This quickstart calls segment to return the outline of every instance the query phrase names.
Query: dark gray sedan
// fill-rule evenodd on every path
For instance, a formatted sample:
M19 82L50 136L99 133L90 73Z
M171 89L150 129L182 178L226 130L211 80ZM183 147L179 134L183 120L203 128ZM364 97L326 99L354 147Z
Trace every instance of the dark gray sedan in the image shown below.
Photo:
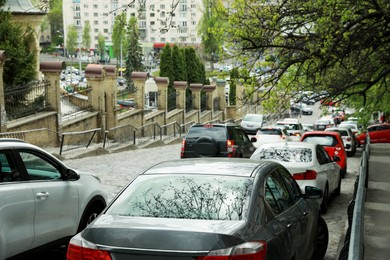
M252 160L236 158L196 158L162 162L141 173L126 186L99 217L83 231L72 238L68 246L67 259L109 259L166 260L170 259L181 260L262 259L273 260L293 259L298 260L323 259L328 245L328 231L326 223L319 214L319 207L316 200L322 196L322 190L308 186L303 196L298 185L287 170L278 162Z

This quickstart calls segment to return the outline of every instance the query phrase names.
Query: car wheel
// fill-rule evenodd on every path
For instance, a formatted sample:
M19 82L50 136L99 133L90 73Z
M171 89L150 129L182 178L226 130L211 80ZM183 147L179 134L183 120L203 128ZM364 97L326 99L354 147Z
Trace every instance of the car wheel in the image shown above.
M327 184L323 193L323 199L321 205L321 213L324 214L328 211L329 199L329 189Z
M335 197L336 196L339 196L341 193L341 175L338 182L338 185L334 192Z
M346 167L345 169L341 169L340 174L341 172L341 178L345 178L346 174Z
M325 221L322 217L319 216L317 230L314 242L314 250L312 258L312 260L322 260L324 257L326 253L328 245L329 239L329 233L327 225Z
M104 207L104 206L97 203L94 204L89 206L88 206L82 217L78 228L78 232L79 232L86 228L86 226L90 224L92 221L96 219L99 214L103 211Z

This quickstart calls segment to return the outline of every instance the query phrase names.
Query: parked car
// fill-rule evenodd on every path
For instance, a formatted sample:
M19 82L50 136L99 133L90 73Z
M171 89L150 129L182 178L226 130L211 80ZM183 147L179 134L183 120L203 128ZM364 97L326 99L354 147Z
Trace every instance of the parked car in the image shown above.
M257 141L253 144L257 147L262 144L264 143L275 142L281 142L292 141L291 137L287 131L287 127L283 126L266 126L268 127L264 127L257 131L256 136L255 136Z
M302 115L311 115L313 114L313 110L312 108L307 106L308 105L304 103L303 102L300 106L302 110Z
M85 228L106 206L107 195L102 190L99 179L95 175L78 173L74 170L69 168L55 157L41 148L18 139L8 139L0 138L0 191L2 199L0 201L0 259L7 259L23 253L27 255L29 251L45 245L68 242L71 237Z
M247 134L254 134L267 123L267 120L265 115L257 114L246 114L242 119L240 124L241 126Z
M250 139L245 132L239 125L232 123L218 124L196 124L192 125L182 142L181 154L181 158L204 157L238 157L249 158L255 150L254 142L256 142L255 136Z
M282 121L278 121L276 124L276 126L283 126L287 127L287 131L289 134L289 135L293 137L292 140L297 141L299 141L301 137L304 132L302 125L299 121L283 120Z
M377 124L367 127L367 131L369 135L371 144L372 143L390 143L390 124L386 123L382 123L384 124ZM365 144L366 136L366 132L363 132L357 136L357 140L359 145L360 146Z
M263 260L300 259L323 259L328 245L328 232L326 223L320 215L317 199L323 194L317 187L307 187L304 195L285 167L276 162L251 160L238 158L194 158L185 160L164 161L139 174L119 192L104 212L83 231L72 238L68 246L67 260L83 259L87 256L99 255L107 259L255 259Z
M304 193L306 186L313 186L323 190L323 197L318 200L322 213L326 213L331 195L340 195L341 187L341 180L340 167L337 163L338 157L331 158L322 145L302 142L290 142L288 143L268 143L260 145L256 150L251 157L251 159L262 160L272 160L281 163L290 173L297 182Z
M317 131L323 131L327 128L332 127L334 127L334 121L332 119L328 118L323 118L316 120L314 124L314 129Z
M314 124L306 123L304 124L302 124L303 130L306 131L314 131Z
M355 136L350 128L340 127L331 127L324 130L327 131L339 132L342 138L345 149L347 153L347 156L354 156L356 153L356 146L357 148Z
M302 137L301 141L304 142L316 143L322 145L328 153L331 158L334 158L335 155L341 158L337 162L341 168L341 177L344 178L347 172L347 155L340 133L336 132L326 131L314 131L310 132L305 132Z

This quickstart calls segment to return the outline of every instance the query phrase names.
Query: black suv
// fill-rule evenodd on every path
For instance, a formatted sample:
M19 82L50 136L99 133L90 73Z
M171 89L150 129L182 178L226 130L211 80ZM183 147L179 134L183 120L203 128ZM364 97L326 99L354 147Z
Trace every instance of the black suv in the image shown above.
M252 143L257 141L255 137L249 138L242 128L238 125L233 123L215 123L213 124L196 124L192 125L182 143L181 154L181 158L206 157L234 157L249 158L256 149Z

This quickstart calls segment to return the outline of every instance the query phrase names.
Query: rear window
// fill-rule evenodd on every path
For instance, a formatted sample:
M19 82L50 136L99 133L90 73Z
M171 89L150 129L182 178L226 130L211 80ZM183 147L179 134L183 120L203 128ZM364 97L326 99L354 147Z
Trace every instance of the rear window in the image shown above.
M262 122L263 120L263 116L261 115L250 115L248 114L247 116L246 114L242 120L243 121L258 122Z
M285 123L277 123L277 125L286 126L287 128L287 130L299 130L299 125L297 124L287 122Z
M299 162L308 163L312 161L312 151L310 148L298 147L270 147L268 148L261 148L257 149L255 153L252 155L251 159L270 160L277 160L283 162Z
M281 135L282 133L283 132L279 129L261 129L256 133L259 135L263 134L264 135Z
M320 136L310 135L311 136L307 136L301 141L305 142L317 144L324 146L336 146L337 144L337 140L334 136L330 136L324 135Z
M341 136L349 136L348 132L345 130L332 129L331 131L335 132L339 132Z
M197 138L206 136L218 141L222 141L226 140L226 128L224 127L218 126L208 125L206 126L193 126L189 131L186 137L186 138L190 138L197 139Z
M163 174L159 175L139 175L112 205L108 210L108 214L128 216L191 219L222 220L240 220L246 217L250 195L252 191L253 179L247 177L227 176L179 174Z

